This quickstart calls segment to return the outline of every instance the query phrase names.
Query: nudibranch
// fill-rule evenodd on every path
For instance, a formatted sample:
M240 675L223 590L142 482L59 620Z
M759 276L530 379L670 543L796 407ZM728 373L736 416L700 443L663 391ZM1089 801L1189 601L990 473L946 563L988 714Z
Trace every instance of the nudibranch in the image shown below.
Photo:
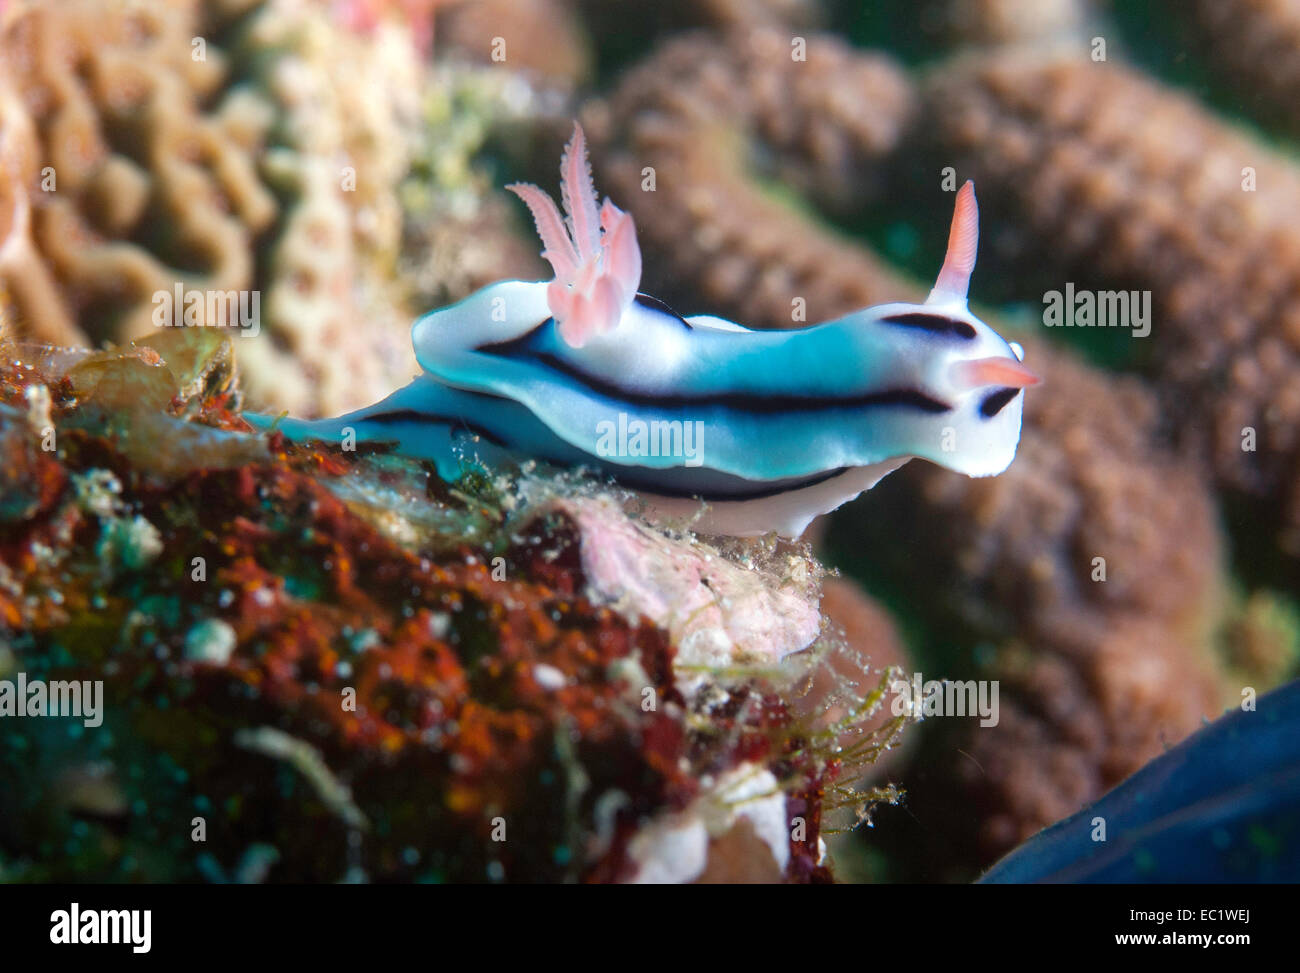
M476 466L492 468L528 457L609 476L646 498L647 512L658 519L684 519L703 534L799 536L814 517L841 506L914 457L972 476L998 475L1012 462L1020 435L1023 389L1039 380L1022 362L1023 352L969 312L966 296L977 250L978 212L972 182L958 191L946 258L925 304L896 303L867 308L821 324L793 330L756 330L713 316L682 317L662 302L640 293L641 259L632 217L608 200L598 207L581 129L577 125L562 162L562 214L550 197L535 185L511 185L532 213L555 276L552 281L501 281L415 321L411 334L423 375L373 406L331 420L279 420L277 428L292 439L338 440L349 427L359 442L389 442L402 454L433 461L448 481ZM274 424L270 416L249 416L261 428Z

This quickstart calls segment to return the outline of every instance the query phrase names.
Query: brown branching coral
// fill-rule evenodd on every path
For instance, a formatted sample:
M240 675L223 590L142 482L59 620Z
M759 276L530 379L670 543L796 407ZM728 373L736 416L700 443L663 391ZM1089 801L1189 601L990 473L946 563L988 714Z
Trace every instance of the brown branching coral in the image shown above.
M643 248L658 258L647 262L647 285L696 306L702 302L754 325L787 326L798 320L816 321L855 307L917 295L918 287L888 269L865 249L853 247L763 186L766 179L789 186L831 210L858 206L880 185L879 164L897 145L913 113L913 89L897 67L886 57L856 53L839 41L822 35L807 38L806 60L798 60L788 32L759 30L722 35L699 33L673 40L629 73L612 99L588 112L589 125L603 146L596 160L611 194L635 214ZM803 318L794 316L796 298L803 300Z
M676 6L682 9L683 15L687 12L703 23L719 27L745 30L760 27L806 26L819 22L822 13L820 0L677 0Z
M985 863L1034 831L1081 807L1219 710L1219 673L1210 650L1222 572L1214 510L1195 468L1158 446L1156 401L1134 379L1110 379L1045 346L1031 343L1027 354L1052 394L1028 395L1023 437L1015 464L998 478L968 480L917 462L878 486L860 512L836 523L855 530L855 542L882 558L899 584L925 584L931 611L964 640L984 640L1000 646L979 676L1001 681L1001 718L996 727L964 726L943 758L948 763L911 792L919 813L945 816L955 797L980 813L952 820L950 835L975 840L975 859ZM935 846L936 860L973 854ZM926 675L969 678L961 672ZM897 537L912 538L900 549Z
M477 63L497 65L512 71L523 71L561 88L571 88L589 79L592 70L590 42L583 32L570 4L560 0L471 0L448 3L439 14L436 23L436 43L440 51L451 50Z
M1300 90L1300 7L1290 0L1195 0L1190 4L1192 21L1212 59L1227 76L1238 82L1255 97L1249 110L1263 107L1270 119L1277 119L1293 131L1300 131L1300 109L1295 94Z
M1095 12L1092 0L939 0L931 5L934 16L939 19L947 32L964 40L979 44L1032 43L1039 44L1079 38Z
M1016 464L997 478L970 479L941 474L935 468L914 463L924 502L942 507L961 506L969 515L944 528L948 552L961 576L978 580L980 601L1005 606L1030 638L1059 629L1063 621L1078 629L1080 608L1097 617L1119 611L1167 620L1179 631L1204 633L1220 565L1211 499L1197 478L1197 469L1160 448L1156 401L1134 379L1113 379L1042 343L1027 342L1028 354L1052 395L1027 395L1025 424ZM1106 559L1105 583L1092 581L1097 556Z
M705 27L745 31L757 28L809 27L821 18L817 0L622 0L614 5L603 0L445 0L436 20L438 52L522 74L563 93L593 81L598 52L594 39L619 46L629 42L653 45L655 39L675 29Z
M960 63L934 76L926 94L930 123L942 159L978 181L984 197L1003 207L1003 223L1018 228L1018 250L1028 264L1050 260L1058 273L1074 274L1080 286L1150 290L1153 304L1150 363L1166 394L1167 413L1193 442L1205 444L1220 482L1258 497L1278 499L1287 484L1295 482L1300 461L1300 236L1293 215L1300 207L1300 174L1267 147L1233 130L1187 98L1151 82L1128 68L1089 61L1003 56ZM1290 512L1291 523L1300 523L1299 505Z
M629 0L613 5L604 0L575 0L592 35L604 38L615 37L622 27L630 28L629 33L652 43L673 31L706 28L743 31L758 29L810 29L824 23L827 5L821 0Z

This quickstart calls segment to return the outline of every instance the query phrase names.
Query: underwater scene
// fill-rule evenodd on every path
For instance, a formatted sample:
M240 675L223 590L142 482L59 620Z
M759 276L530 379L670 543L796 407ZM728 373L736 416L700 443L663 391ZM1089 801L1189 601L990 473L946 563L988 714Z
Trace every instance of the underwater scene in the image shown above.
M0 0L0 885L449 883L1264 884L1300 882L1300 5L1292 0ZM50 941L90 942L74 901Z

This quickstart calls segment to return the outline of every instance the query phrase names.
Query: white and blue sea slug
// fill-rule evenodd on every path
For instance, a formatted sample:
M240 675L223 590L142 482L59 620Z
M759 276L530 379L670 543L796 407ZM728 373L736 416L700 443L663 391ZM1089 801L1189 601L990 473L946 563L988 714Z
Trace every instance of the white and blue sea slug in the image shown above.
M510 186L531 209L555 280L498 282L415 321L411 334L423 375L375 405L332 420L280 420L277 427L290 438L338 441L349 427L359 442L389 442L402 454L433 461L448 481L477 466L493 467L526 457L592 469L642 494L653 517L685 519L701 532L745 536L774 532L796 538L813 518L846 503L915 456L974 477L1000 474L1014 458L1021 427L1023 388L1038 380L1021 362L1022 352L969 312L966 296L977 248L978 212L971 182L959 191L944 265L926 303L877 305L813 327L758 331L712 316L682 317L661 302L638 292L642 264L632 217L607 200L598 208L581 130L577 126L562 161L562 216L551 197L533 185ZM249 417L262 428L274 422L267 416Z

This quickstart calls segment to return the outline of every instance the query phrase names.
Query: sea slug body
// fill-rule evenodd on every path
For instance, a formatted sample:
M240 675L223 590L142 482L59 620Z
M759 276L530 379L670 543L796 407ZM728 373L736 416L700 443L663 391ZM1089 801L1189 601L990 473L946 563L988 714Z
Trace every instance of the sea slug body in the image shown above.
M607 200L599 208L578 126L562 162L564 218L545 192L533 186L511 186L530 208L556 276L552 281L496 283L415 321L411 335L424 375L376 405L332 420L280 420L277 428L291 438L337 439L350 426L359 441L392 443L400 453L436 462L440 476L454 480L468 463L491 467L522 456L591 469L641 493L654 517L687 519L703 534L799 536L812 519L856 497L914 456L971 476L1000 474L1013 460L1020 433L1023 388L1038 380L1020 361L1021 352L968 311L966 293L976 254L978 213L972 183L959 190L946 260L926 303L880 305L797 331L755 331L714 316L682 317L654 298L636 292L642 266L632 218ZM251 415L252 423L265 429L274 419Z

